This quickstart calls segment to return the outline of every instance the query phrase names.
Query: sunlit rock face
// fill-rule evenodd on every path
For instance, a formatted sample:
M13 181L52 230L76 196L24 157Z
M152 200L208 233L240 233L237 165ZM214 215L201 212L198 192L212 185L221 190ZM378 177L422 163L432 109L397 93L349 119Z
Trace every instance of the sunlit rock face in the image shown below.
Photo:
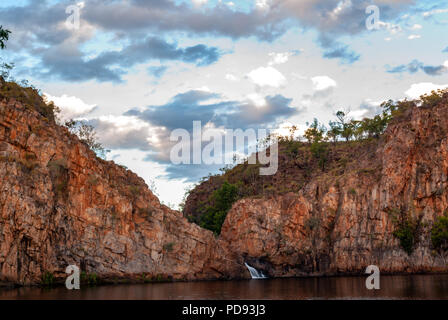
M448 105L443 103L433 107L414 107L392 123L374 149L367 152L351 155L357 159L356 167L345 169L343 174L332 172L323 173L313 179L298 192L292 192L279 197L244 199L235 204L227 217L222 229L222 240L229 244L229 250L248 261L255 267L264 271L271 276L320 275L363 272L368 265L377 265L382 272L411 272L448 271L447 265L431 246L431 228L436 218L443 215L448 206L447 178L448 172ZM399 240L393 235L396 225L393 218L400 211L421 222L413 253L409 255L401 248Z
M34 111L13 100L3 100L0 106L0 281L27 284L39 283L43 273L49 272L60 278L65 277L65 268L73 263L87 273L96 273L100 279L168 279L203 279L225 277L232 272L222 273L225 268L243 270L218 247L218 241L211 232L189 223L180 213L162 205L148 188L142 179L130 171L111 162L98 159L93 152L68 130L53 123Z
M160 204L141 178L130 171L109 161L101 160L75 136L37 112L12 99L4 99L0 104L0 282L35 284L41 282L43 274L50 273L60 280L66 279L65 268L72 263L104 280L125 279L173 279L177 280L251 278L244 261L271 277L362 272L370 263L379 266L382 272L448 271L442 259L432 251L429 232L433 221L448 208L447 178L448 170L448 106L443 104L430 108L413 108L390 126L384 136L364 153L352 154L358 160L356 166L341 173L323 172L318 174L299 190L281 196L248 198L236 202L228 214L219 237L189 222L180 213ZM398 208L421 218L422 226L413 254L408 255L393 235L394 223L390 213Z

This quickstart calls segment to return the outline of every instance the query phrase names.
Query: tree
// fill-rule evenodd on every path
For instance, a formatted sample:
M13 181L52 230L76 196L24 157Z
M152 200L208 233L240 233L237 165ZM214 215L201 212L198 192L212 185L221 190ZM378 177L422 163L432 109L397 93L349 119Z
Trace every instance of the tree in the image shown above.
M220 234L222 225L225 219L228 212L232 206L232 205L239 197L239 189L237 185L231 184L226 181L220 188L214 191L210 199L212 204L206 208L205 214L201 218L200 226L204 228L213 231L216 235Z
M9 34L12 32L8 30L3 28L3 26L0 26L0 49L4 49L6 46L5 42L9 40Z
M70 132L78 136L79 139L84 143L101 158L105 158L106 154L111 150L106 150L98 141L94 127L85 123L84 121L77 121L72 119L65 122L64 126L68 128Z
M13 68L15 64L10 64L3 62L1 62L0 67L0 76L5 80L9 79L10 72ZM5 29L4 30L2 26L0 26L0 49L5 49L6 47L6 42L9 38L10 31Z
M326 130L325 126L319 123L317 119L315 117L309 128L305 131L304 136L308 141L308 142L312 144L313 143L322 141L324 138L324 134Z
M329 152L328 147L328 143L324 142L318 142L316 141L311 144L311 146L310 150L313 155L318 161L318 163L322 170L323 172L325 169L325 164L327 163L328 159Z
M354 128L352 123L350 123L345 112L343 111L339 111L335 114L341 127L341 136L348 142L353 135L354 133Z
M342 133L342 129L339 123L335 121L330 121L329 124L330 129L328 130L327 134L328 138L332 140L334 144L335 143L336 143L338 138L341 134Z
M431 236L432 246L445 262L446 260L446 256L448 253L448 216L446 212L445 212L444 216L437 218L432 228L431 232Z

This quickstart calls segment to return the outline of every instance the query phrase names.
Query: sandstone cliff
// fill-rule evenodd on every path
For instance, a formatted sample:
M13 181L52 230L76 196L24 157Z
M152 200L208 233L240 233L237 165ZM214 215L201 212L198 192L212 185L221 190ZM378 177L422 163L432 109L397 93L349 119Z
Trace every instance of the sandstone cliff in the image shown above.
M336 166L331 170L317 173L297 192L291 192L273 197L254 197L241 200L235 204L227 216L222 229L221 239L230 245L228 249L271 276L289 276L349 273L362 273L369 264L378 265L382 272L448 272L448 267L442 256L438 255L431 246L430 231L435 219L443 215L448 207L448 98L446 93L443 100L434 106L414 106L392 122L381 139L370 142L361 142L365 145L358 149L352 148L351 160L341 168ZM392 234L397 227L396 219L411 219L415 226L415 237L413 251L409 255L400 245L400 241Z
M141 178L112 162L101 160L84 144L64 127L57 126L52 119L18 99L3 98L0 104L0 282L27 284L40 283L43 274L50 273L63 280L67 265L76 264L85 272L95 274L102 279L186 279L248 278L249 274L244 265L245 260L270 276L318 275L362 272L368 264L377 264L383 272L448 271L444 260L432 250L428 235L435 218L442 215L448 207L448 105L446 101L433 107L414 107L390 125L381 139L350 148L342 147L346 157L334 161L344 166L334 166L323 172L316 170L311 174L304 168L302 157L286 164L270 182L287 189L275 196L264 191L236 202L228 214L219 237L191 223L180 213L160 204ZM406 253L394 235L394 214L410 215L419 222L418 238L411 254ZM197 193L192 192L191 199L200 198Z
M79 265L83 271L95 274L102 279L201 279L221 277L223 268L240 268L219 249L218 241L212 233L188 222L181 214L161 204L148 188L143 180L130 171L115 164L98 158L91 150L65 128L57 125L34 110L13 99L4 99L0 105L0 281L27 284L39 283L43 274L49 273L60 279L65 277L65 268L71 264Z

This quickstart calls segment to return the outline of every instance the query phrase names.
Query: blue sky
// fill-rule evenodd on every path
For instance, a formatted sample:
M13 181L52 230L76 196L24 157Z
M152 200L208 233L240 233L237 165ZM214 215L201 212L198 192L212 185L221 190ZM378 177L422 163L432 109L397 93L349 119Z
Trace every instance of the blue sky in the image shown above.
M111 151L108 158L127 166L149 182L154 181L161 200L175 205L179 203L186 189L210 172L216 173L219 166L181 166L170 163L168 155L170 149L169 134L173 129L182 128L191 131L193 119L215 128L285 128L293 122L303 130L314 117L325 123L334 118L334 113L341 109L347 110L354 119L374 114L383 100L413 98L428 91L448 86L448 4L444 1L382 0L375 1L355 0L332 1L326 0L256 0L238 1L198 0L18 1L3 0L0 5L0 24L13 32L7 47L2 53L2 59L17 64L13 75L17 79L27 79L58 104L63 110L61 117L85 119L96 127L101 142ZM380 11L379 30L367 30L365 9L370 5L376 5ZM68 28L66 7L76 5L80 13L79 29Z

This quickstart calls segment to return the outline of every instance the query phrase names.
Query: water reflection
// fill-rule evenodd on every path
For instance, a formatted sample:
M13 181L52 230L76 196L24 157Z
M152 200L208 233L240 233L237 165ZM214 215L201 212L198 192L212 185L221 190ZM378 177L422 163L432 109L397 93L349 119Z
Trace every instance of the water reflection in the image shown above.
M0 299L85 299L89 300L104 299L135 299L139 300L192 299L326 299L448 299L448 275L414 275L410 276L381 276L381 290L367 290L365 286L365 277L340 277L276 279L237 281L215 281L141 284L125 285L113 285L85 288L70 291L62 287L49 290L38 288L0 289Z

